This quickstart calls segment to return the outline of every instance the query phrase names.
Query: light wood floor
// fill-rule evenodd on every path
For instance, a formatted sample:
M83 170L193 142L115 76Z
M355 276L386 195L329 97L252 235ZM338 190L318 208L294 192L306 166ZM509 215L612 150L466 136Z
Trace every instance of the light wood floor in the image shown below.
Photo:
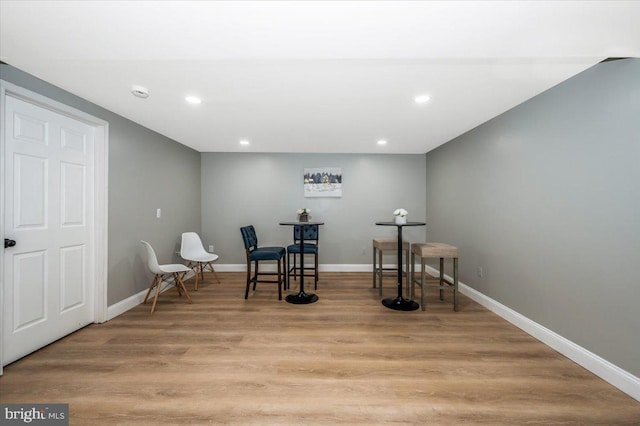
M39 403L69 402L71 425L248 424L552 424L640 424L640 403L462 295L459 313L454 313L449 299L443 303L431 296L426 312L395 312L382 307L368 273L322 273L318 291L319 303L302 306L278 301L275 284L260 284L245 302L243 273L219 273L222 284L214 283L208 273L198 292L191 292L194 303L190 306L172 289L160 296L155 315L149 315L150 305L142 305L105 324L91 325L7 367L0 381L0 402ZM386 282L385 296L395 295L392 277ZM193 279L186 286L193 289Z

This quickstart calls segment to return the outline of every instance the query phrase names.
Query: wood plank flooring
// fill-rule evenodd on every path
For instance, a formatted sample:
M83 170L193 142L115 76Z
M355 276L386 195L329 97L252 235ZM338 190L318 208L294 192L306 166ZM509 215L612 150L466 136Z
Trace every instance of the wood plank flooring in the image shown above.
M155 314L149 315L150 304L139 306L105 324L91 325L6 367L0 382L0 403L69 403L71 425L254 424L552 424L640 424L640 403L462 295L458 314L453 312L449 294L442 303L430 292L426 312L396 312L382 307L369 273L322 273L318 291L319 303L301 306L278 301L275 284L258 284L257 290L244 300L244 273L219 273L220 285L207 273L197 292L193 291L193 279L186 282L194 302L190 306L171 289L160 296ZM385 298L396 293L392 278L385 278Z

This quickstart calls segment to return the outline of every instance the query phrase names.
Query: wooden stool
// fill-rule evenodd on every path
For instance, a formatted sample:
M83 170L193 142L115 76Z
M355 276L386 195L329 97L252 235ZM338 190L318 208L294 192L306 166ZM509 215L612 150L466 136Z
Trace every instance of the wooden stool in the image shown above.
M415 285L417 284L421 289L421 310L426 310L425 301L426 285L440 288L440 300L443 300L443 291L446 289L453 289L454 311L458 312L458 251L457 247L442 243L417 243L411 245L411 298L415 297ZM428 258L440 258L440 278L425 280L425 260ZM444 278L444 258L449 258L453 259L453 283ZM415 256L420 257L421 271L419 280L415 278Z
M396 237L391 237L387 238L374 238L372 243L373 247L373 288L376 288L378 279L379 281L379 295L382 296L382 279L384 271L396 271L395 276L397 275L397 268L383 268L382 260L383 252L386 251L391 251L397 254L398 240ZM409 264L410 242L404 240L402 246L405 259L405 264L406 268L404 274L406 278L406 293L408 296L409 290L409 279L408 281ZM402 267L399 264L398 267Z

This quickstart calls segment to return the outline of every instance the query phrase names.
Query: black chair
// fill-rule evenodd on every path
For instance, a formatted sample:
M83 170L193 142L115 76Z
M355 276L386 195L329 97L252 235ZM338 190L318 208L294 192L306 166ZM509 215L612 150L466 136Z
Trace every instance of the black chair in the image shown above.
M300 254L300 230L301 226L297 225L293 227L293 236L294 244L289 245L287 248L287 260L289 267L287 273L288 287L290 287L290 278L291 272L293 272L294 280L297 279L297 272L300 271L300 274L304 274L306 269L313 271L313 275L309 275L305 274L305 276L314 276L314 281L315 289L317 289L318 277L319 231L319 225L304 225L304 254L314 254L314 267L304 267L304 259L300 258L300 266L297 266L296 255ZM292 264L290 256L292 253L294 257Z
M284 247L258 247L258 242L255 230L253 226L249 225L240 228L245 248L247 264L247 278L245 296L247 300L250 286L253 281L253 290L255 291L257 282L269 282L278 284L278 298L282 301L282 288L283 282L286 286L286 259L285 257L286 251ZM277 261L277 272L259 272L259 261ZM260 276L272 276L274 275L278 276L276 280L259 279ZM252 261L255 265L253 276L251 265Z

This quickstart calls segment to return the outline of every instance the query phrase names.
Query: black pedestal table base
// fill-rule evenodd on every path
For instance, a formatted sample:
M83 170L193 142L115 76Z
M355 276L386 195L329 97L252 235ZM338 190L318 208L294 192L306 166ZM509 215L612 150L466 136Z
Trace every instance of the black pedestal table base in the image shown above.
M389 226L396 226L398 234L397 239L397 283L397 297L385 299L381 303L387 308L400 311L413 311L419 309L419 304L409 299L403 298L402 293L402 251L403 242L402 235L402 228L409 226L424 226L427 224L423 222L407 222L403 223L389 222L376 222L376 225ZM407 279L413 280L413 277L409 277L409 271L406 271ZM411 284L413 286L412 281Z
M315 294L309 294L304 292L300 292L296 294L291 294L285 297L286 302L294 304L308 304L317 302L320 298Z
M281 222L280 225L299 226L300 228L300 238L299 242L301 267L300 282L300 291L296 294L291 294L285 297L286 302L293 304L309 304L318 302L319 298L316 294L305 293L304 288L304 238L305 226L316 225L323 225L323 222ZM287 275L290 272L286 271Z
M394 310L405 311L411 311L419 309L419 305L417 302L401 297L396 298L391 298L383 299L382 304L386 307Z

